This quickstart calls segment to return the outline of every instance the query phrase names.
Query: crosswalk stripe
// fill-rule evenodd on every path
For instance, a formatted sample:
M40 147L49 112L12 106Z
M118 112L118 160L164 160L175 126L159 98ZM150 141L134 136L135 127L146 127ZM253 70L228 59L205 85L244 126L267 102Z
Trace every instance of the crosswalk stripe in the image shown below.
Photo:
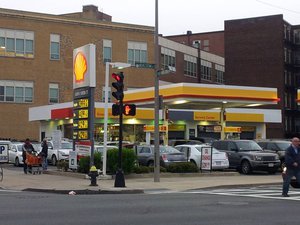
M277 187L272 188L268 187L257 187L253 188L247 188L229 189L225 189L205 190L199 190L185 191L180 193L202 194L216 195L231 196L252 197L256 198L277 199L283 199L296 201L300 201L300 191L290 190L289 193L290 197L286 198L281 196L282 191L281 188Z

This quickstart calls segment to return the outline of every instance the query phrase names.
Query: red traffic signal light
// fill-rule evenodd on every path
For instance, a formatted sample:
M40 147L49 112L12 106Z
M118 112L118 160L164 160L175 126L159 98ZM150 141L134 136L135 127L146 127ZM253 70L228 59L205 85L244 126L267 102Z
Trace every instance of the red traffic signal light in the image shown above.
M112 92L113 97L115 97L117 101L123 100L124 96L123 90L124 92L124 86L123 82L124 78L123 72L119 72L121 73L116 74L118 73L113 73L112 76L116 81L117 82L113 82L112 85L116 90L115 92Z
M134 104L124 104L123 109L123 114L127 116L135 116L136 114L136 105Z

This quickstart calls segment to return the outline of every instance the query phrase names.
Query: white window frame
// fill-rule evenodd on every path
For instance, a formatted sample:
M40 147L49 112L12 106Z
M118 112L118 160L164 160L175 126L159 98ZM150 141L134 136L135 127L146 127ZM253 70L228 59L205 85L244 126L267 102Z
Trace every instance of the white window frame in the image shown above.
M50 34L50 60L60 60L60 35L58 34ZM53 47L55 43L55 46L57 43L58 47L58 52L52 52L52 45Z
M14 57L18 57L33 58L34 56L34 32L28 31L19 30L5 29L0 28L0 34L1 44L0 55L3 56ZM10 47L9 45L11 45L11 49Z
M49 104L54 104L59 103L59 84L55 83L50 83L49 86ZM58 94L57 95L56 97L52 96L52 92L54 91Z
M108 62L112 62L112 41L110 40L104 39L103 42L103 61L104 63ZM108 58L106 54L105 54L107 49L108 52L109 50L109 56Z
M197 58L193 56L184 54L184 75L193 77L197 78Z
M148 57L147 44L146 42L142 42L128 41L127 54L127 62L132 65L134 65L137 63L147 63L148 61Z
M206 80L212 80L212 63L201 59L201 79Z
M176 52L173 50L163 47L161 47L161 64L162 70L169 70L169 67L176 68Z
M0 103L6 102L17 103L33 103L34 87L34 83L29 81L16 81L4 80L0 80L0 85L3 89L3 94L0 93ZM8 90L12 90L11 94ZM21 95L20 92L18 92L21 90ZM20 90L18 91L15 90Z

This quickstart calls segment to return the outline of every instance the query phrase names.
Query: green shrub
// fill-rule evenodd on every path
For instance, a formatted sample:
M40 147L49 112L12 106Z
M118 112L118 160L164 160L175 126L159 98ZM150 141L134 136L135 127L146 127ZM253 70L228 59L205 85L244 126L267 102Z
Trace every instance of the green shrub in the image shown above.
M193 163L189 162L183 162L181 163L177 163L171 164L168 166L167 167L167 171L173 173L190 173L199 172L199 170L197 166Z
M63 170L64 171L68 171L69 167L69 162L65 160L59 160L57 163L57 168Z
M79 161L79 165L78 172L85 173L89 173L90 167L90 156L88 156L81 158ZM94 155L94 165L95 165L97 169L102 169L101 153L97 152Z
M150 173L150 168L146 166L134 166L133 171L133 173L139 174L144 173Z
M163 172L167 172L167 169L164 167L160 166L160 172L165 173ZM149 168L151 173L152 172L153 173L154 172L154 168L155 167L151 166Z
M132 149L124 148L122 150L122 167L124 174L128 174L132 173L134 167L137 159L135 153L136 152ZM115 174L118 168L118 156L119 150L117 149L109 149L111 150L107 151L107 166L110 173Z

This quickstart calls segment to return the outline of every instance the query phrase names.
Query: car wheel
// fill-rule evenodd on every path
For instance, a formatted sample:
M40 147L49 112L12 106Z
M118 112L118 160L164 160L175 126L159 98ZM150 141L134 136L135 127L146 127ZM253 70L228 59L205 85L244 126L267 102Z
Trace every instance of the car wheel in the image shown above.
M15 158L14 166L19 167L20 165L19 158L17 158L19 157Z
M55 155L53 155L51 159L52 163L52 165L56 166L57 164L57 159Z
M149 161L148 163L148 167L154 167L154 161Z
M251 172L251 166L249 162L250 161L245 160L243 162L242 160L241 169L241 173L246 174L250 174Z

